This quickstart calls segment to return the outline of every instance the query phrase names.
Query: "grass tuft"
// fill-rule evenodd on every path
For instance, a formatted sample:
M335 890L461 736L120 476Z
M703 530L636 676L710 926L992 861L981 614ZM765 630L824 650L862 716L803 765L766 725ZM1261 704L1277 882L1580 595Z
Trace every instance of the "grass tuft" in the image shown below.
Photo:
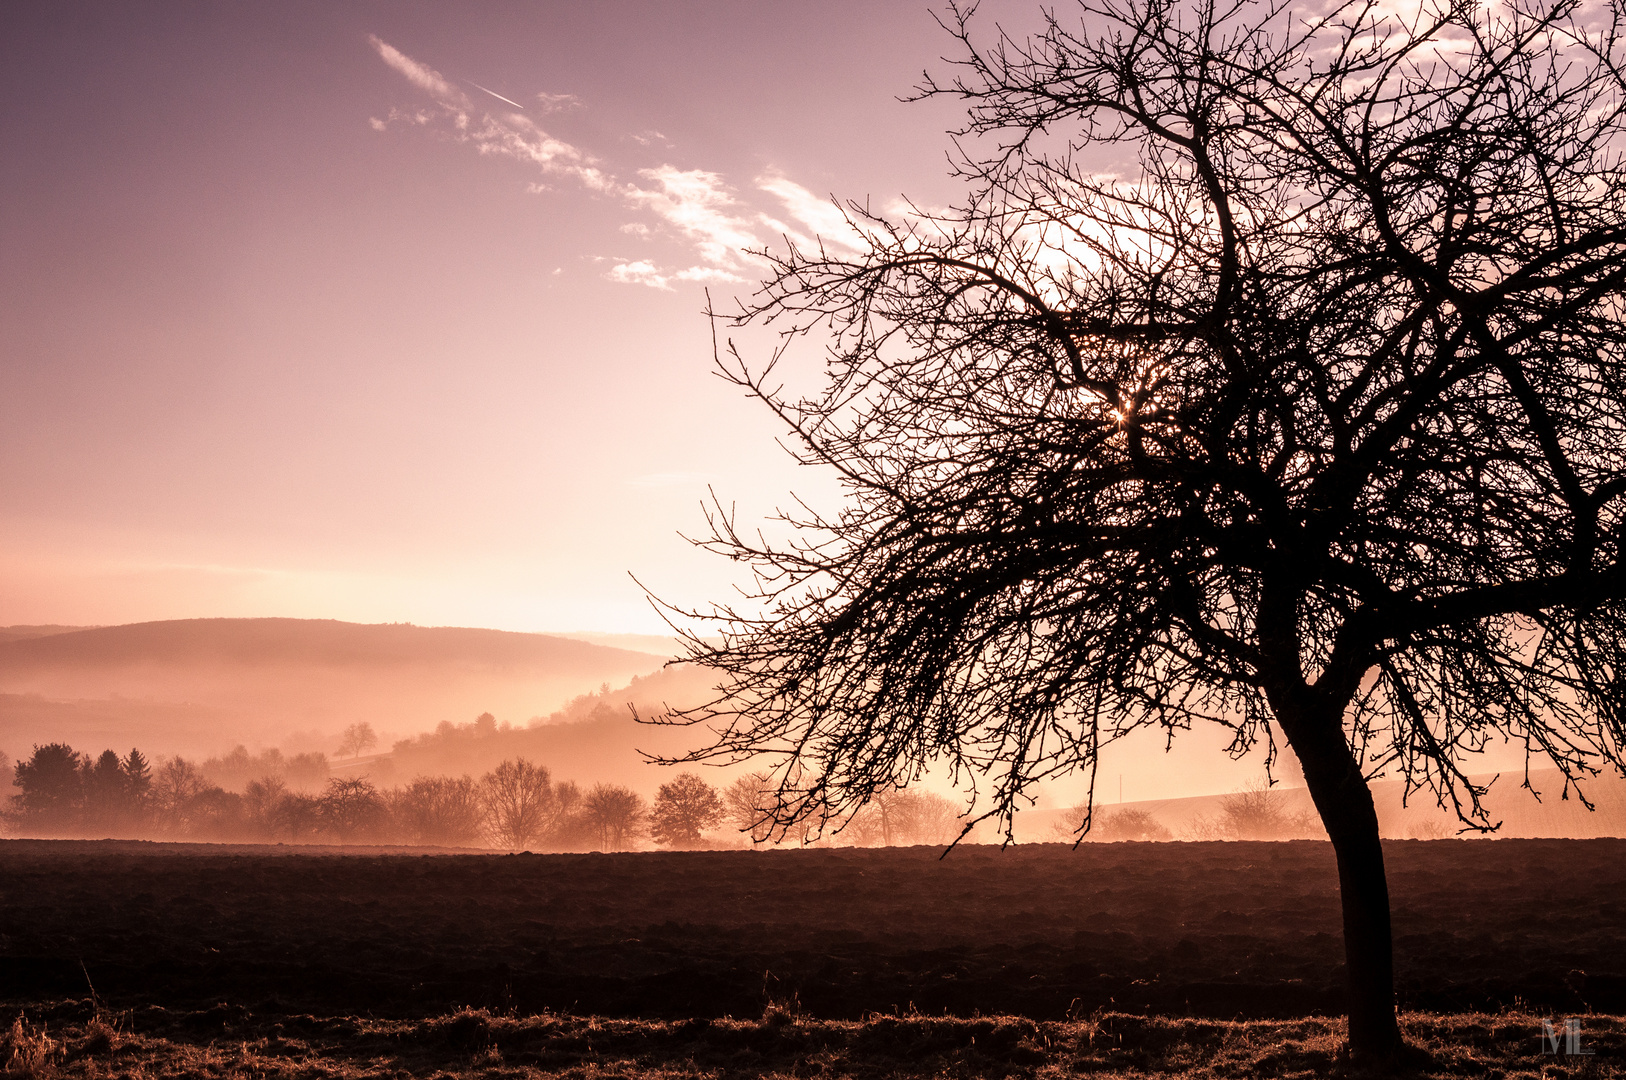
M78 1001L39 1008L37 1026L18 1016L0 1043L8 1075L71 1080L175 1080L249 1075L264 1080L405 1080L424 1077L458 1080L558 1077L574 1080L825 1080L836 1076L862 1080L1069 1080L1074 1077L1147 1080L1227 1080L1249 1078L1364 1080L1370 1074L1351 1064L1343 1052L1344 1024L1338 1018L1226 1021L1105 1012L1068 1021L1044 1022L1009 1016L962 1018L913 1014L872 1016L862 1021L820 1020L774 1003L757 1019L654 1021L554 1014L514 1016L467 1008L426 1020L235 1014L224 1036L214 1017L151 1008L121 1015L117 1027ZM1389 1073L1417 1080L1545 1080L1550 1077L1626 1077L1626 1016L1581 1016L1584 1058L1542 1053L1542 1016L1511 1013L1406 1014L1403 1027L1415 1053Z

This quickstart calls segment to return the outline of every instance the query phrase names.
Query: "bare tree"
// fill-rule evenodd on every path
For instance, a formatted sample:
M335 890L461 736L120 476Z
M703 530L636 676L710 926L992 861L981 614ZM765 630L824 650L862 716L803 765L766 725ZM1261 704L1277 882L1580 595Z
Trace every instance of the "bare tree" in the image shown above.
M941 759L1005 824L1037 780L1081 769L1093 780L1101 748L1140 726L1226 725L1236 754L1290 744L1335 850L1342 888L1351 1052L1378 1061L1400 1053L1384 860L1368 777L1392 770L1479 828L1492 828L1464 757L1504 737L1559 766L1566 789L1621 760L1626 724L1626 331L1621 314L1626 271L1626 17L1616 0L1475 5L1428 0L1406 17L1370 2L1331 7L1303 20L1284 4L1090 0L1027 40L979 39L958 8L945 21L961 44L958 75L923 91L968 102L960 168L969 192L956 209L888 218L849 203L845 243L771 253L772 276L736 317L783 333L775 361L806 338L828 342L826 390L803 400L781 395L773 365L748 366L731 341L718 351L722 370L778 413L805 461L833 471L849 495L839 511L787 513L793 539L781 543L741 528L719 503L710 546L758 569L760 605L715 609L721 644L691 638L691 656L721 673L725 697L667 720L713 723L723 758L779 755L777 821L835 820Z
M364 778L335 778L329 780L326 790L317 800L317 808L322 827L342 842L346 843L361 839L377 839L377 834L385 819L384 804L374 785Z
M481 795L485 810L487 831L495 843L509 850L519 850L527 847L544 831L554 810L554 803L549 770L520 758L513 758L501 763L481 780Z
M378 745L378 736L369 723L361 722L350 725L345 729L338 748L338 754L342 757L358 757Z
M151 790L151 801L160 830L171 835L184 835L189 832L193 823L191 811L193 801L204 791L206 786L196 766L191 762L177 755L159 765L154 775Z
M243 795L243 810L248 825L261 836L269 838L275 835L280 825L279 811L283 802L289 795L285 782L278 776L266 776L249 782L245 787Z
M596 830L602 850L617 851L627 848L643 829L647 820L647 810L643 797L623 786L600 783L593 786L582 801L582 816Z
M770 775L762 772L752 772L737 778L722 791L725 819L739 831L748 835L753 843L763 843L769 839L772 831L775 800Z
M414 844L445 846L467 846L475 844L480 837L485 820L485 810L481 800L481 789L471 777L420 777L390 796L391 811L402 833Z

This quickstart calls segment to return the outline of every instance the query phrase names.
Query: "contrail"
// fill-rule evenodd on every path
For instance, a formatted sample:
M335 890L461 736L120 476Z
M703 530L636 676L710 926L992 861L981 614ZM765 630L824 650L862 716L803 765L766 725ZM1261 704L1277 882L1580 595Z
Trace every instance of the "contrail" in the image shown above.
M524 106L505 97L471 80L466 80L472 85L493 97L524 111Z

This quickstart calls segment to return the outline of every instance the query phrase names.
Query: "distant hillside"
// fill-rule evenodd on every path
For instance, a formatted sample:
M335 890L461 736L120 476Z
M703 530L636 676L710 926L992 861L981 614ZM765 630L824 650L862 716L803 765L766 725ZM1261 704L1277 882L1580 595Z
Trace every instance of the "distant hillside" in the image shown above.
M1572 793L1568 801L1559 798L1564 786L1557 769L1531 769L1531 783L1543 794L1540 803L1521 786L1522 772L1508 771L1492 782L1493 773L1470 777L1475 783L1491 785L1485 803L1492 821L1503 825L1493 836L1511 838L1567 838L1626 837L1626 779L1609 772L1587 783L1585 791L1597 810L1589 812ZM1402 805L1403 784L1396 780L1380 780L1371 785L1383 837L1397 839L1456 835L1460 824L1451 812L1439 809L1428 791L1415 793ZM1180 839L1191 838L1198 820L1219 820L1224 794L1195 797L1098 805L1098 815L1124 808L1145 811ZM1027 812L1018 819L1018 837L1025 843L1060 839L1057 826L1070 812L1055 810ZM1276 789L1287 813L1315 813L1306 788L1283 786Z
M385 735L401 737L487 712L517 723L553 712L576 695L653 672L666 657L548 635L396 624L365 625L326 620L266 619L203 619L157 622L0 638L0 712L0 748L14 754L72 730L96 730L114 745L139 744L159 753L215 754L237 743L277 745L299 731L307 742L363 720Z
M15 625L0 628L0 643L59 634L91 628L74 626L46 625Z
M507 727L494 723L443 724L435 731L395 743L390 753L348 768L341 762L335 763L337 773L364 773L380 784L402 783L418 775L482 775L506 758L519 757L547 766L557 779L574 781L584 787L600 782L625 784L647 795L678 770L649 764L642 754L673 757L711 741L708 729L644 724L635 720L629 704L645 719L660 713L666 706L689 707L710 699L714 673L691 665L677 665L633 680L624 687L581 696L540 723ZM689 765L714 784L741 771Z

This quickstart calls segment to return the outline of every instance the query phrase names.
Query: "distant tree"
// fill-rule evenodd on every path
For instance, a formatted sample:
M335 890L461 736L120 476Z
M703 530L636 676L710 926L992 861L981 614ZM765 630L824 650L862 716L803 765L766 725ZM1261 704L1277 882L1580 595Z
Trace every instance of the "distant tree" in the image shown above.
M583 800L582 816L597 834L600 849L607 851L619 851L629 846L641 833L646 823L647 811L643 798L626 787L599 783L590 790Z
M382 823L384 806L375 786L363 778L335 778L329 780L326 789L316 802L322 828L344 843L365 838L372 838Z
M722 821L725 807L715 788L693 773L682 773L669 783L660 785L650 813L650 835L657 843L670 847L692 847L701 844L703 832Z
M848 495L839 510L797 512L777 541L716 512L712 546L755 570L759 595L695 630L690 654L721 680L716 702L666 719L711 725L722 736L704 755L782 762L782 820L835 819L934 764L973 778L1006 830L1035 783L1075 768L1093 779L1102 748L1142 727L1173 736L1198 723L1229 728L1233 753L1291 747L1335 852L1340 878L1351 1057L1382 1063L1400 1054L1384 856L1368 778L1388 770L1481 830L1495 827L1465 769L1484 745L1507 737L1560 769L1566 796L1602 769L1626 769L1626 521L1626 10L1620 2L1251 4L1193 0L1092 0L1045 12L1033 38L976 40L971 4L951 5L944 21L958 44L954 81L924 88L968 103L958 166L968 190L950 209L885 216L851 204L844 240L768 252L769 276L737 318L783 336L770 361L750 368L725 344L721 369L783 420L803 460L836 476ZM824 388L802 399L781 392L798 341L820 345Z
M505 760L481 780L481 788L487 833L498 846L511 850L525 849L544 832L555 810L550 774L547 769L520 758Z
M949 844L961 836L965 825L962 808L952 800L938 793L908 789L903 794L909 796L910 803L903 832L903 843L937 845Z
M280 777L267 776L248 782L243 793L243 810L246 826L260 838L269 840L275 837L279 827L278 811L282 802L288 795L286 784Z
M864 806L857 809L842 830L842 836L858 846L897 846L925 843L952 843L962 831L964 824L954 803L941 795L908 789L876 791Z
M188 800L185 813L184 835L201 840L226 841L252 838L254 831L253 823L248 819L244 796L213 785L206 785Z
M177 755L162 763L157 769L153 778L151 800L153 812L160 830L171 835L187 835L193 831L193 800L205 790L206 786L198 769L193 763Z
M774 791L769 774L761 772L752 772L737 778L722 791L725 819L739 831L748 835L753 843L763 843L769 839L773 825Z
M294 755L286 759L283 777L291 788L301 790L311 790L324 786L330 775L329 761L322 752L307 752Z
M323 814L320 800L313 796L298 792L290 792L281 796L274 805L273 826L276 834L286 836L289 841L295 842L313 840L321 833L323 826Z
M354 758L359 756L378 745L378 737L369 723L363 722L349 725L345 730L340 742L338 752L340 756Z
M574 781L562 781L554 785L555 812L543 836L543 843L549 850L577 850L591 845L597 834L597 827L587 819L585 811L585 794Z
M132 748L121 764L126 776L132 798L138 810L143 809L150 794L153 782L151 767L143 754L137 748Z
M86 761L82 769L84 824L89 831L110 835L136 825L135 818L136 805L129 778L118 755L109 748L93 761Z
M420 777L390 795L390 809L399 833L411 843L421 845L464 847L479 843L485 820L485 808L482 802L480 786L469 776L455 777Z
M11 819L15 827L52 834L68 833L76 829L80 822L84 791L82 770L85 764L84 758L65 743L36 745L30 759L16 763L13 770L14 783L20 792L12 798Z

